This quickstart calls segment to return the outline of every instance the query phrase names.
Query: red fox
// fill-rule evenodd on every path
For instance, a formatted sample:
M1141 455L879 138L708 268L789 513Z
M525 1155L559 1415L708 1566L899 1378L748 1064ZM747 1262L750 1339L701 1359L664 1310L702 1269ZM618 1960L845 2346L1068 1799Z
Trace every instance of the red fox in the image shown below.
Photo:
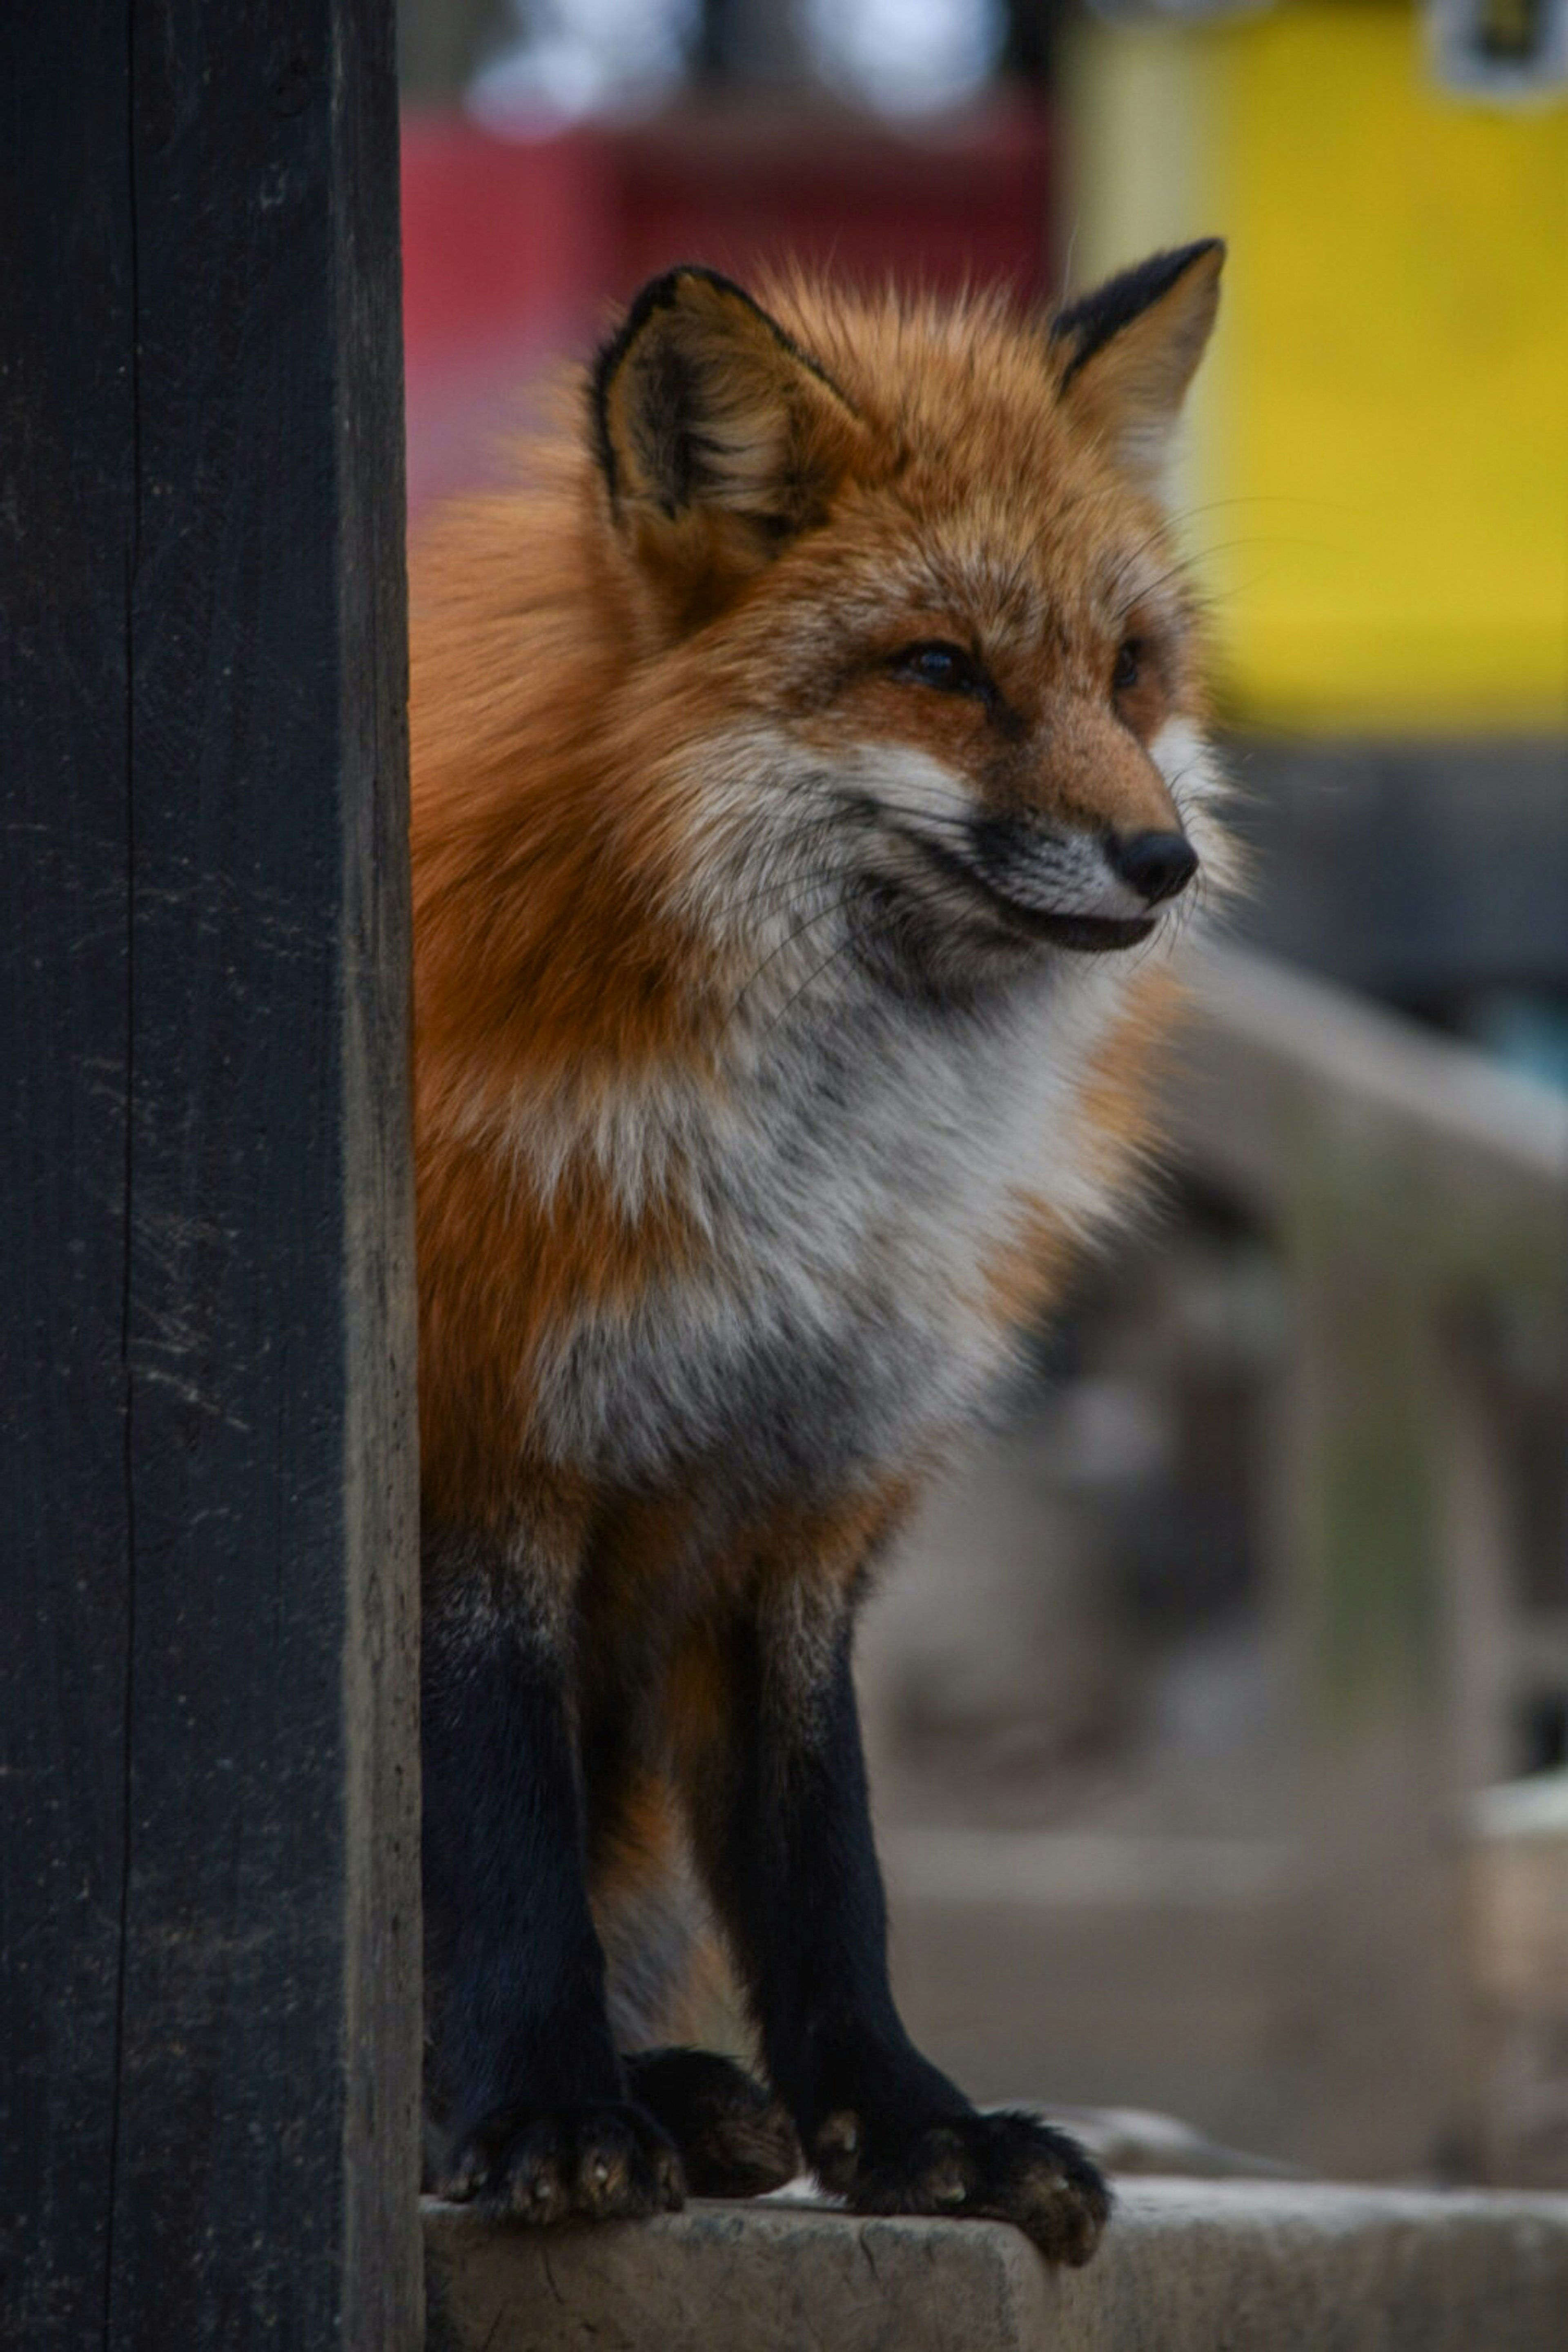
M980 2112L912 2046L894 2006L851 1674L852 1622L879 1555L1006 1372L1081 1242L1113 1217L1148 1139L1143 1076L1171 1009L1177 903L1226 860L1205 727L1199 621L1160 499L1166 442L1215 318L1223 247L1212 241L1158 256L1046 320L1018 318L1001 299L873 299L794 277L753 297L706 268L679 268L644 289L590 373L583 431L531 448L523 485L455 509L416 565L412 694L424 1574L424 1806L433 2180L526 2221L633 2214L773 2185L805 2161L857 2210L1005 2217L1060 2262L1087 2260L1109 2212L1104 2183L1074 2142L1027 2116ZM689 1871L723 1936L754 2024L764 2085L718 2055L664 2044L689 1948Z

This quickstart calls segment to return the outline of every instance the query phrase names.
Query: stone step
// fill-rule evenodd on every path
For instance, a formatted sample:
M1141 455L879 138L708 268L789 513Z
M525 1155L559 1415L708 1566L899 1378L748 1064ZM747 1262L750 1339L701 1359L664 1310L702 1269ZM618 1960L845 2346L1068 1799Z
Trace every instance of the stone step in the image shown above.
M1568 2347L1568 2196L1227 2180L1138 2179L1118 2184L1118 2212L1096 2261L1080 2273L1053 2273L1016 2231L995 2223L859 2218L811 2203L692 2204L681 2216L557 2232L486 2224L466 2209L427 2200L425 2218L430 2306L428 2352L1563 2352Z

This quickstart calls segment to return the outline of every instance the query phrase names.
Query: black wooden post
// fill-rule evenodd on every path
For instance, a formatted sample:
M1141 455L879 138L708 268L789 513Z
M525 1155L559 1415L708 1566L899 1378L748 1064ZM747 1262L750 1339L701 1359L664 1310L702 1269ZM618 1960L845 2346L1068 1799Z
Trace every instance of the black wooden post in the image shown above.
M0 2342L36 2352L81 2346L398 2352L419 2342L417 1787L401 381L392 0L43 0L0 10L0 1528L5 1619L0 1652Z

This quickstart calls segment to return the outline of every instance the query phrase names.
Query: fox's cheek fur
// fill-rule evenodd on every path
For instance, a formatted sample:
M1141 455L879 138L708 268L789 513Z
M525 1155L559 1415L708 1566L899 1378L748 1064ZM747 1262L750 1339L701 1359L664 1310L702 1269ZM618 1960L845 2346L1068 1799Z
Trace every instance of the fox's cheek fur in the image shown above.
M1108 2216L1104 2185L1073 2144L1028 2117L983 2116L910 2044L892 2000L850 1661L855 1609L887 1539L1003 1384L1082 1242L1116 1217L1149 1140L1149 1068L1173 1010L1178 920L1228 868L1186 625L1154 499L1166 438L1215 315L1220 253L1212 244L1158 257L1045 323L1016 320L1000 302L906 306L796 282L766 308L708 271L677 270L644 290L593 371L586 441L532 452L533 487L459 509L416 562L412 699L423 1507L425 1850L433 2182L531 2224L654 2213L694 2189L748 2193L809 2162L858 2210L983 2213L1017 2221L1052 2260L1086 2260ZM694 1868L745 1992L767 2087L711 2054L645 2046L683 2032L684 1868Z
M681 860L674 903L715 943L728 942L733 1012L742 1023L777 1009L840 952L898 962L901 920L923 932L904 944L931 984L973 989L1026 961L1038 961L1038 945L1005 911L1114 925L1138 924L1150 909L1108 849L1113 827L1088 820L1079 804L1054 814L1047 788L1020 812L964 769L899 739L817 740L759 729L717 753ZM1216 795L1219 782L1201 735L1191 722L1172 719L1150 747L1144 801L1152 826L1180 824ZM1185 826L1202 861L1207 845L1217 881L1223 879L1223 835L1199 820Z
M1220 816L1228 788L1223 769L1199 722L1194 718L1179 715L1168 720L1150 746L1150 754L1166 784L1184 828L1198 855L1202 870L1211 889L1221 895L1236 887L1241 876L1235 844Z

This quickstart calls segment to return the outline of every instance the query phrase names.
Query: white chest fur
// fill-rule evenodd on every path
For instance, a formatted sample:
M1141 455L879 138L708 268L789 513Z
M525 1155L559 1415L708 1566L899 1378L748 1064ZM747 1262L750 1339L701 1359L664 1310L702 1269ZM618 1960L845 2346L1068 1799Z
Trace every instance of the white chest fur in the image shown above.
M1070 1224L1088 1229L1104 1209L1086 1167L1076 1108L1084 1073L1123 992L1121 960L1054 960L1052 969L981 1014L894 1003L868 986L858 1001L803 1006L764 1038L719 1108L672 1097L621 1124L618 1150L655 1158L705 1237L700 1276L656 1274L630 1313L582 1318L538 1370L544 1428L554 1451L600 1475L656 1484L688 1464L730 1462L753 1492L830 1490L892 1470L977 1410L1007 1362L1011 1341L984 1304L986 1262L1006 1240L1026 1199L1044 1200Z

